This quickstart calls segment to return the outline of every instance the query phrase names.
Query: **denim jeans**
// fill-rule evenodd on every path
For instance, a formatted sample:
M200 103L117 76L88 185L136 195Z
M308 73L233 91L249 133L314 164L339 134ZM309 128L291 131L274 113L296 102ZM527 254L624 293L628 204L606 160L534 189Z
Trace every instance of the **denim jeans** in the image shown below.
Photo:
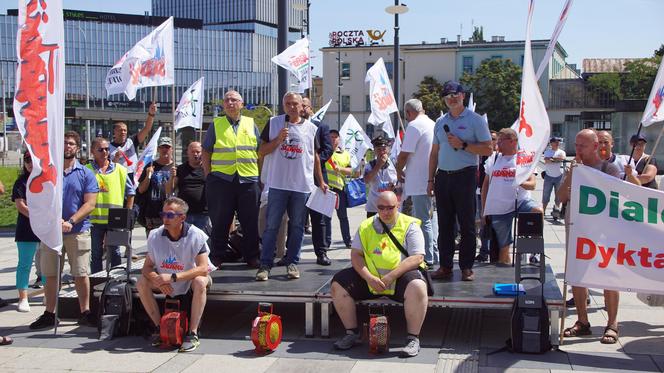
M101 271L105 268L102 261L104 245L103 244L105 235L108 230L108 224L93 224L91 230L91 273L96 273ZM121 255L119 246L107 246L108 251L107 255L110 255L111 264L111 268L121 264Z
M262 236L262 242L263 246L260 258L261 266L272 268L275 255L277 234L281 223L284 212L287 212L289 220L286 247L286 254L285 258L286 264L295 264L299 262L304 233L304 224L308 210L305 205L310 193L305 193L285 190L270 188L267 206L267 224Z
M211 232L211 224L210 219L208 215L204 213L188 213L186 218L186 222L195 226L200 229L204 232L209 236Z
M427 195L417 195L411 196L412 206L412 216L421 220L421 228L424 234L425 246L425 262L429 264L434 264L439 262L439 256L437 251L434 251L432 221L432 215L431 215L433 207L432 198Z
M562 181L562 175L557 177L551 177L547 175L544 178L543 188L542 201L543 204L548 204L550 200L550 195L553 190L556 194L554 194L554 199L557 206L558 202L558 198L555 198Z

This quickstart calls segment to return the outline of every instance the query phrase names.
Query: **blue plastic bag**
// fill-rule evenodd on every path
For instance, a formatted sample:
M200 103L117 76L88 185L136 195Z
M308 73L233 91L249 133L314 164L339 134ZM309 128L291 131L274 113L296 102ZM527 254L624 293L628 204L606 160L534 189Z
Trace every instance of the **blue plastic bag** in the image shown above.
M366 187L364 182L362 178L357 178L349 181L346 186L346 191L348 202L348 207L353 207L361 205L367 203L366 194Z

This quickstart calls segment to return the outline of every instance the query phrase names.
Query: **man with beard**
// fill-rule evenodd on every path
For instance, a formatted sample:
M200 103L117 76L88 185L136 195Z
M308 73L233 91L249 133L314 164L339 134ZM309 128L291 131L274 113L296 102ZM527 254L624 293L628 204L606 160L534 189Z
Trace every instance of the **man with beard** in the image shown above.
M59 259L56 251L40 243L42 275L47 278L44 286L46 310L37 320L29 325L31 330L53 328L57 322L54 311L56 306L58 285L59 264L61 269L64 264L64 253L69 261L71 274L73 275L81 314L78 321L78 325L91 326L95 324L96 318L90 311L89 303L90 289L89 275L90 271L90 255L91 245L89 229L90 223L88 216L95 207L99 189L94 173L79 163L76 157L81 145L79 133L71 131L64 134L64 163L62 219L63 244L62 253Z

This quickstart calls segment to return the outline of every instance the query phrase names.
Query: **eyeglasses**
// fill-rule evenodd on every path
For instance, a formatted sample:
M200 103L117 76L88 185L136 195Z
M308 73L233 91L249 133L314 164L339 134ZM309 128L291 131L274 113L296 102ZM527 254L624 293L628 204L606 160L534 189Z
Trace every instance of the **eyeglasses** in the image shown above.
M172 212L168 211L170 212L160 212L160 214L159 214L162 219L164 218L169 219L173 219L176 217L182 216L185 214Z
M444 98L448 99L449 98L456 98L460 97L461 93L451 93L449 94L444 96Z
M97 150L99 153L108 152L110 151L110 148L108 147L104 147L106 148L98 148Z
M395 206L397 205L390 206L378 205L377 208L381 211L387 211L392 210L397 207Z

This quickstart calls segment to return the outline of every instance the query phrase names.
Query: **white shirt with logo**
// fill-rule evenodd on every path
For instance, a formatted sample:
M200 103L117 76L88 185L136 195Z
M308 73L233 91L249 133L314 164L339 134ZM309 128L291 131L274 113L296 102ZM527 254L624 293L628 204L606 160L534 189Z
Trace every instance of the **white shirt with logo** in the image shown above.
M544 170L547 176L553 177L557 177L562 176L562 162L554 161L555 162L545 163L544 166ZM560 148L556 150L551 149L547 149L543 154L544 158L555 158L560 159L560 158L564 159L566 157L566 153Z
M138 161L137 149L138 145L134 143L135 137L131 137L126 139L124 145L117 147L111 143L109 143L110 153L110 158L113 159L118 150L122 151L132 163L131 166L127 165L127 162L125 158L121 156L118 159L117 163L118 163L126 167L129 173L135 173Z
M500 215L509 213L515 211L515 199L520 202L531 198L530 192L519 186L515 188L514 183L516 172L516 165L517 155L505 156L498 154L497 158L493 156L487 159L485 163L486 177L489 178L489 184L484 211L484 215Z
M625 175L625 170L624 168L630 156L626 155L617 154L613 153L609 158L608 161L613 164L617 166L620 172L619 178L622 179ZM633 158L630 163L632 170L632 176L638 176Z
M315 189L314 180L315 140L317 127L307 119L300 123L288 123L289 134L286 140L277 147L273 152L266 156L265 161L269 168L263 167L263 171L267 173L266 183L271 188L304 193L310 193ZM270 119L269 137L270 141L278 137L279 133L285 126L285 116L281 115Z
M429 160L434 134L434 127L435 123L425 115L422 114L412 121L408 123L401 148L401 150L410 153L406 163L404 193L405 197L410 196L423 195L427 195L427 187Z

